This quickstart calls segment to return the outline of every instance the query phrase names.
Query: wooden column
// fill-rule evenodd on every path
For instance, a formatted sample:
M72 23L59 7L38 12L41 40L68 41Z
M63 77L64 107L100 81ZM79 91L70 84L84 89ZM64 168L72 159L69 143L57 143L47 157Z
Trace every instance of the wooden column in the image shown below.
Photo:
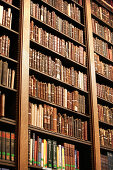
M91 9L90 0L86 0L85 3L86 22L86 26L87 40L88 60L89 77L90 91L90 106L91 114L92 134L93 150L93 154L94 170L101 170L100 150L99 132L98 112L97 109L97 97L96 80L95 72L94 57L93 39L92 29L91 14Z
M18 170L28 170L28 111L29 93L29 46L30 40L29 42L30 32L30 0L21 0L21 5L20 10L21 8L20 15L20 71L19 76L20 78L19 83L19 107L18 124Z

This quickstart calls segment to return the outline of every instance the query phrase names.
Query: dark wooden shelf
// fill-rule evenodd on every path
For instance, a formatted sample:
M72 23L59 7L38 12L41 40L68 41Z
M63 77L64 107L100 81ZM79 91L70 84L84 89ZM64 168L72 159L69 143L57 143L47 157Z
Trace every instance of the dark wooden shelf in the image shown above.
M102 149L108 151L113 152L113 148L105 146L102 146L101 144L100 149Z
M71 63L74 65L76 64L77 65L81 67L81 68L86 70L87 68L87 67L71 59L67 58L64 56L58 53L53 50L52 50L47 47L45 47L45 46L40 44L33 40L31 40L31 44L32 43L39 46L44 49L45 49L54 55L58 56L61 60L61 56L62 58L62 59Z
M39 74L45 76L43 77L47 77L56 82L58 82L65 86L69 87L67 88L72 88L73 90L77 90L85 94L88 94L88 92L81 89L77 87L73 86L70 84L68 84L62 81L47 74L39 71L35 69L30 67L30 70L35 72Z
M113 47L113 44L112 43L108 41L104 38L101 36L93 32L94 36L95 36L102 39L103 40L110 45L112 45Z
M98 99L107 103L111 105L113 105L113 103L102 98L98 96L97 95L97 99Z
M104 21L102 20L92 13L92 17L93 17L103 24L105 26L106 26L112 30L113 28L110 24L108 24Z
M17 92L17 90L15 89L10 88L1 84L0 83L0 88L1 88L15 92Z
M43 0L40 1L42 2L47 6L53 10L57 12L68 20L75 23L75 22L81 26L81 27L85 27L83 24L73 19L69 16L58 9L48 3ZM79 5L79 7L83 8L83 6ZM72 2L77 3L75 1ZM77 4L78 6L78 3Z
M34 132L39 132L45 134L50 135L54 137L59 137L57 138L65 139L71 141L76 142L87 145L91 146L91 142L89 141L81 140L77 138L73 137L58 133L51 131L50 131L40 128L30 125L29 126L29 130L36 131Z
M0 27L1 27L7 30L7 31L11 31L10 32L15 34L18 35L19 33L5 26L1 24L0 23Z
M12 125L16 126L14 125L16 125L16 121L5 117L0 117L0 122Z
M3 0L0 1L2 2L8 5L8 6L13 8L19 11L20 9L17 7Z
M37 21L43 25L44 26L45 26L52 31L56 32L57 36L58 34L64 37L64 40L66 38L70 41L71 41L75 44L76 42L79 46L80 45L84 47L86 47L84 44L74 39L63 33L59 31L53 27L45 23L40 20L39 20L36 18L32 16L30 17L35 20L36 21Z
M19 62L9 57L5 56L1 54L0 53L0 57L5 58L3 59L7 59L7 61L10 61L14 63L18 63Z
M113 80L110 79L101 74L97 72L96 71L97 76L104 78L104 80L110 81L109 82L109 83L113 83Z
M32 165L28 165L29 168L38 169L44 169L44 168L37 166Z
M101 124L103 124L104 128L106 124L108 126L112 128L113 128L113 124L110 124L103 121L99 120L100 125Z
M106 62L108 62L113 65L113 61L107 58L101 54L96 51L94 51L97 55L101 56Z
M72 113L72 114L76 114L85 118L88 118L89 120L89 115L86 114L88 113L85 114L74 111L64 107L50 102L43 99L41 99L37 97L30 95L29 96L30 98L35 100L38 101L45 103L60 109L64 110L66 113L66 111Z
M11 167L16 167L16 166L15 162L11 161L4 160L0 160L0 165Z

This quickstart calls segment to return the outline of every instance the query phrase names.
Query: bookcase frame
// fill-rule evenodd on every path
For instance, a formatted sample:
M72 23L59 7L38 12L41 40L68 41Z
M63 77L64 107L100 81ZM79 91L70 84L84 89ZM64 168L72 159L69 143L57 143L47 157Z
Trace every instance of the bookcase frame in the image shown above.
M92 169L97 170L101 170L100 148L102 148L113 152L113 149L104 147L105 146L100 146L99 135L99 124L97 106L97 102L98 96L97 98L96 83L96 79L94 61L93 35L92 28L91 15L91 4L90 0L84 0L85 2L85 9L84 7L86 18L86 43L85 45L81 44L84 48L87 44L87 63L88 63L87 67L84 66L69 59L65 59L70 62L86 69L88 67L89 87L89 92L90 106L89 111L91 114L91 135L92 137L91 142L87 141L80 141L75 139L75 138L63 135L45 130L31 126L28 126L28 117L29 87L29 58L30 36L30 0L21 0L20 5L20 15L19 42L19 62L18 85L18 99L17 108L18 116L16 122L8 119L6 118L2 118L0 119L0 123L5 123L10 124L17 125L17 150L16 161L16 166L18 170L26 170L28 169L28 129L30 129L44 134L51 135L65 139L75 142L82 143L91 146L92 150L91 163L92 161ZM70 86L72 85L65 85L81 91L83 90ZM1 160L0 165L5 165L6 163L2 161ZM12 167L10 166L15 167L15 165L10 165L7 161L7 166ZM66 84L57 79L53 81L58 81L62 84ZM70 17L60 11L58 12L63 14L64 15L69 18ZM63 33L61 33L62 35L67 37L68 39L72 39L71 38L66 35L63 35ZM51 79L55 79L48 75L44 75L49 77ZM78 22L81 26L82 27L84 27L84 25ZM61 55L56 53L56 55L60 56L63 58ZM15 31L11 30L12 32L17 34ZM13 7L17 9L18 11L18 8L11 5ZM53 28L50 29L54 29L52 30L59 32ZM79 6L80 8L84 8L80 5ZM73 39L71 40L77 42L76 40ZM75 3L77 3L73 0L71 1ZM52 7L53 9L59 11L53 7ZM8 29L3 26L1 26L5 28L3 29ZM51 27L48 24L47 27ZM84 93L88 94L84 90ZM108 27L112 27L110 26L107 24ZM30 167L36 168L32 166L29 166ZM36 44L40 46L42 45L38 44ZM72 20L71 18L68 20ZM13 59L9 59L11 60L13 61ZM104 2L103 0L100 1ZM37 21L40 22L41 24L41 21ZM77 24L77 21L73 21L76 22ZM11 90L15 91L14 89ZM88 117L89 119L89 116L85 116ZM80 44L79 41L78 44ZM105 21L100 21L103 22ZM42 47L45 48L47 47ZM45 102L48 103L50 102Z

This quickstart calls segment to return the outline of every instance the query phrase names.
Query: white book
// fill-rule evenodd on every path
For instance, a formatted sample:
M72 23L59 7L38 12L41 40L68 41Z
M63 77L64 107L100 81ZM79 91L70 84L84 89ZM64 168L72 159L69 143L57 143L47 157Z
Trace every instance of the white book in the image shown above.
M67 109L67 89L64 89L65 95L65 106Z
M32 119L31 124L34 125L33 122L34 124L34 104L32 103L31 107L32 113L31 111L32 114L31 115Z
M39 108L37 108L37 119L36 117L37 121L37 127L39 127Z
M43 128L43 116L44 108L42 106L41 118L41 128Z
M62 149L60 144L59 146L59 167L61 170L62 166L62 150L61 152Z
M68 4L68 14L70 17L70 4Z
M37 104L35 104L34 109L34 126L36 126L36 122L37 110Z
M32 151L33 143L33 139L30 139L30 165L32 165Z
M2 24L3 14L3 6L0 5L0 24Z
M41 146L41 167L45 166L44 165L44 143L42 141Z

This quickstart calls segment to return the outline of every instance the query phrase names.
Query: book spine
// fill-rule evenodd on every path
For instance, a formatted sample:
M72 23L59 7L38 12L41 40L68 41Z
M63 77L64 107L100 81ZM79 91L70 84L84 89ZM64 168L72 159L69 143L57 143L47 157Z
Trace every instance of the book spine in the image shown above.
M5 148L6 143L5 140L6 142L5 138L6 140L6 135L5 131L2 131L2 160L5 160L6 155Z
M11 133L11 161L14 161L15 159L15 134L13 133Z
M6 132L6 160L10 161L10 140L11 142L10 137L10 132Z

